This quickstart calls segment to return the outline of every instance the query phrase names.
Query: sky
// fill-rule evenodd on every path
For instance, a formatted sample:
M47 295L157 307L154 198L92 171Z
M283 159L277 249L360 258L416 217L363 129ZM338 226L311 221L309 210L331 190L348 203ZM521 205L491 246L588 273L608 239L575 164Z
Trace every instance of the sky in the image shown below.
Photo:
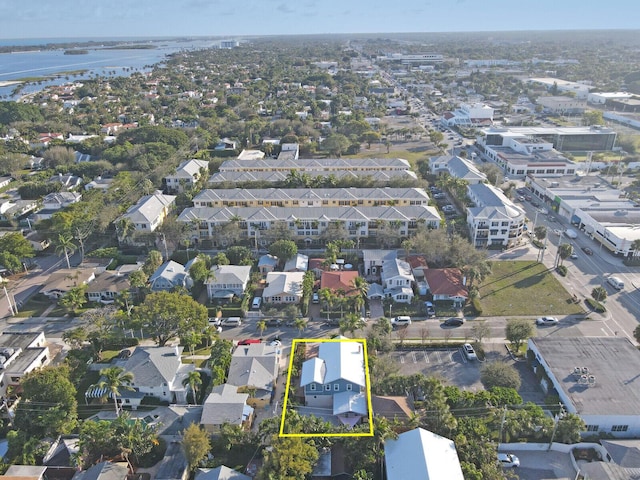
M640 29L640 2L635 0L395 0L109 0L0 0L0 39L34 38L115 37L224 36L233 37L257 35L347 33L489 31L604 29Z

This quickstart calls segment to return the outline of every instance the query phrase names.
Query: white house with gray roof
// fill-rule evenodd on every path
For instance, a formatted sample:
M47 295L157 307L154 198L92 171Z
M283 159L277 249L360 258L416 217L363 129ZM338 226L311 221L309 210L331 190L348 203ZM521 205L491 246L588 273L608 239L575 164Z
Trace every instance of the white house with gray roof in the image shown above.
M467 186L468 197L474 206L467 207L467 221L472 242L474 246L484 248L499 245L507 247L512 247L520 242L524 233L526 215L524 210L508 199L500 189L488 184L480 183Z
M193 207L185 209L178 217L179 222L189 223L193 231L192 235L195 240L211 239L216 243L217 232L232 220L240 218L237 224L245 238L256 239L262 245L267 245L268 241L260 234L276 225L285 224L296 238L310 244L322 243L321 234L332 224L340 224L346 229L350 237L354 239L376 236L380 228L386 224L392 225L401 237L408 237L420 224L432 228L439 228L441 220L440 214L435 207L424 205L411 205L409 206L379 206L275 207Z
M204 176L208 176L209 170L209 162L204 160L192 159L183 162L177 167L175 172L166 176L163 180L169 193L181 193L187 190L193 189L196 183Z
M440 156L430 158L429 163L429 167L432 174L439 175L443 173L447 173L453 177L467 181L469 184L473 184L483 182L487 179L486 175L478 170L476 166L470 161L458 156Z
M137 346L129 358L125 360L118 361L117 365L122 367L125 371L133 373L134 380L130 385L137 392L172 403L187 404L187 388L183 384L189 373L195 370L195 364L182 364L181 359L183 347L158 347Z
M193 261L188 262L188 264L184 266L174 261L171 260L161 265L149 278L150 289L155 292L162 291L170 291L177 287L182 287L188 290L193 286L193 282L189 274L189 269L193 262Z
M281 347L262 342L245 345L240 345L234 350L227 378L227 383L237 386L240 393L249 393L249 404L253 406L265 406L269 404L275 391L275 383L278 376L281 351Z
M174 206L176 197L171 195L165 195L157 192L156 194L143 196L137 203L129 208L118 220L122 219L126 219L131 222L135 231L140 232L153 232L161 225ZM119 231L119 241L123 241Z
M206 399L203 406L203 410L200 423L207 432L211 434L218 432L224 423L228 423L233 425L246 426L250 424L254 409L247 404L249 396L247 393L238 393L238 387L228 383L212 387L211 392Z
M382 267L381 278L385 296L392 298L395 302L402 303L411 303L414 296L412 285L416 281L409 262L395 258L384 263Z
M221 265L214 265L211 269L212 276L206 282L208 297L210 301L217 299L230 299L234 296L241 297L244 293L250 279L251 270L251 266Z

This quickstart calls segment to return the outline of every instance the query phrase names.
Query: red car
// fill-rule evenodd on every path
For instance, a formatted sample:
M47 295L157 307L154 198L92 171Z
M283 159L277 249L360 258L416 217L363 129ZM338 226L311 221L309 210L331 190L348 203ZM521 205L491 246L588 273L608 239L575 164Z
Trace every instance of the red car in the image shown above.
M257 344L261 343L261 340L259 339L246 339L238 342L238 346L243 345Z

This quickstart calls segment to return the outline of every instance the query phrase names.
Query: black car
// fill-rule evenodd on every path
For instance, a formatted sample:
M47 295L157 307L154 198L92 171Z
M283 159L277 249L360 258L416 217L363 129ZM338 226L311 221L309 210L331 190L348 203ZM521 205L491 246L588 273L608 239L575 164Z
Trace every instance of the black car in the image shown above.
M460 318L450 318L446 320L443 323L444 326L448 326L455 327L460 326L464 324L464 319Z
M269 319L265 322L267 326L272 327L277 327L281 326L282 322L280 319L272 318L273 319Z
M594 253L592 249L588 247L583 247L582 250L588 255L593 255Z

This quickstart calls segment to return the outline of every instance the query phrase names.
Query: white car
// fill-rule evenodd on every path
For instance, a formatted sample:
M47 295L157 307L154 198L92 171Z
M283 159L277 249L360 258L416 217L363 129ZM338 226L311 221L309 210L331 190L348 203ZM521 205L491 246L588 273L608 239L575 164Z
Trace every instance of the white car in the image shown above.
M554 325L558 324L558 319L554 317L545 316L537 318L536 323L538 325Z
M570 259L578 259L578 257L577 253L573 252L572 254L571 252Z
M467 343L466 342L463 346L463 350L467 359L472 360L478 359L476 353L471 344Z
M498 453L498 461L500 465L504 468L515 468L520 466L520 461L518 457L512 454Z

